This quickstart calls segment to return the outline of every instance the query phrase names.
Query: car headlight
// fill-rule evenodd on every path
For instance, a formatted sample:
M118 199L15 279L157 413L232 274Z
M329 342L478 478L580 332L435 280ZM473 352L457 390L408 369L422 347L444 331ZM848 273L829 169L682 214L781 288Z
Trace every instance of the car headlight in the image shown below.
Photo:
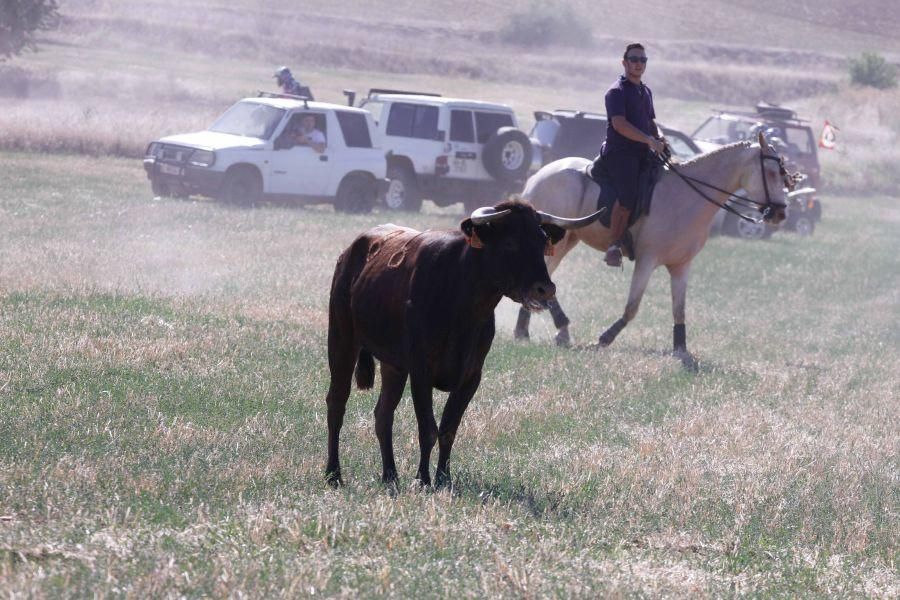
M189 164L200 167L209 167L214 163L215 155L213 151L205 150L195 150L190 157Z
M145 154L147 156L158 157L162 149L162 144L157 142L153 142L148 145Z

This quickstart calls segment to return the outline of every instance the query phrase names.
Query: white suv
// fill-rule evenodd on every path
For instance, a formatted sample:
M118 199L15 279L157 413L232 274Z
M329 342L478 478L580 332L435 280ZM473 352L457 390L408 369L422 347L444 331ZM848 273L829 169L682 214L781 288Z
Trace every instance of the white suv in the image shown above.
M473 207L495 204L507 193L520 191L528 174L532 149L527 135L518 129L517 119L511 108L503 104L448 98L439 95L391 90L373 89L359 105L372 112L383 148L388 151L387 160L390 185L383 201L388 208L416 211L420 209L423 198L428 198L441 207L463 201L467 211Z
M377 136L371 114L358 108L311 101L291 95L261 93L259 97L243 99L232 106L206 131L163 137L148 146L144 160L144 167L155 195L188 196L195 193L216 197L230 202L252 204L261 199L286 199L308 203L332 202L337 210L348 212L369 212L377 197L387 191L385 152L377 146ZM309 115L315 117L315 126L326 138L326 149L320 154L310 146L296 145L290 135L304 117Z

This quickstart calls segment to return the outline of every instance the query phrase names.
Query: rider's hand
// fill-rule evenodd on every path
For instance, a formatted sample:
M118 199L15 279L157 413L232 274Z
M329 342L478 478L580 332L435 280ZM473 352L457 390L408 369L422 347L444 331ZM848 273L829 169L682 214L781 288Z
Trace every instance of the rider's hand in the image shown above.
M648 145L651 150L660 155L662 155L666 146L665 141L660 139L650 138Z

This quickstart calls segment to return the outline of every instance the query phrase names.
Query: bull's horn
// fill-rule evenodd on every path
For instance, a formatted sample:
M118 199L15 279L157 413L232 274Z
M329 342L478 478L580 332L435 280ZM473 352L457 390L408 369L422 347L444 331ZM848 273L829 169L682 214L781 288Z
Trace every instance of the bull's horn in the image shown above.
M566 218L560 217L539 211L536 212L540 218L542 224L552 224L567 230L581 228L591 224L599 218L602 213L606 210L605 207L592 214L581 218Z
M482 207L475 210L471 215L471 220L474 225L483 225L501 218L510 213L511 209L506 209L499 211L492 207Z

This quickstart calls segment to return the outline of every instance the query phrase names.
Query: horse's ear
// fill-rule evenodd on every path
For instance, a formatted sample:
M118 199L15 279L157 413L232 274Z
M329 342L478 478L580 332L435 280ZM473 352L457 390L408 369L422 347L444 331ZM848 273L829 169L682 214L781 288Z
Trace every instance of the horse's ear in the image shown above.
M765 139L764 134L761 130L758 134L758 142L761 148L765 148L766 146L766 141Z

